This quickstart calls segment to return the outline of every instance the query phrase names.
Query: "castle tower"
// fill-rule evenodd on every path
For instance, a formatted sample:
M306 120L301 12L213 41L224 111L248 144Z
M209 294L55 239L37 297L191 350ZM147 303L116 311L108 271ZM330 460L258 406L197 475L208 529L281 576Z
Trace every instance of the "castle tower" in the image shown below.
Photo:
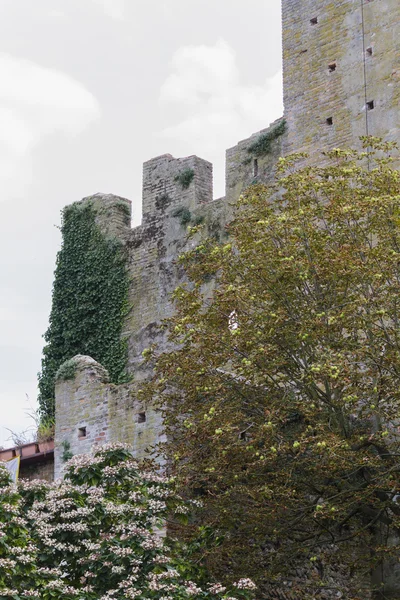
M72 377L57 379L56 385L55 477L62 476L67 454L88 453L95 443L122 441L130 444L136 457L141 458L159 441L162 433L161 415L151 406L145 406L139 401L138 388L149 373L143 365L142 351L154 343L167 347L163 335L158 326L172 311L171 294L184 275L176 259L188 246L187 227L202 221L209 231L221 222L222 202L212 200L212 164L195 156L177 159L167 154L145 162L143 170L142 224L132 230L130 224L130 201L110 194L96 194L81 201L91 203L96 213L96 222L106 236L119 239L126 251L129 280L129 310L122 334L127 341L128 358L127 370L132 380L123 385L109 384L109 375L105 368L90 357L79 355L74 357L75 373Z
M396 0L342 0L334 2L330 0L282 0L283 34L283 78L285 114L288 126L288 152L306 151L312 154L317 150L335 147L357 146L359 137L365 135L379 136L387 140L400 140L400 2Z

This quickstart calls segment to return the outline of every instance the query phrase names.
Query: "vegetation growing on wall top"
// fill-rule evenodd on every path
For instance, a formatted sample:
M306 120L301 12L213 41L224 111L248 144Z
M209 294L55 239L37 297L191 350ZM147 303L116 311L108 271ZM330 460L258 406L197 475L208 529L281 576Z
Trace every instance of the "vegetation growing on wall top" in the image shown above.
M127 299L129 284L127 268L127 257L121 242L117 238L104 236L96 223L96 211L92 202L73 204L65 208L62 214L62 247L57 257L52 305L49 327L44 337L46 342L43 352L42 369L39 375L39 406L42 419L54 416L54 385L56 373L62 364L78 354L89 355L103 365L108 371L112 382L121 383L127 379L126 372L127 349L126 341L121 339L122 326L127 312ZM61 372L57 375L64 378L73 376L72 366L67 363L67 373Z
M73 379L75 376L77 368L77 362L72 358L63 363L59 368L56 373L55 377L55 381L60 380L64 381Z
M266 155L270 153L273 141L280 137L285 132L286 128L286 120L282 120L280 123L270 130L264 133L260 134L256 140L248 147L247 152L257 157L261 157Z

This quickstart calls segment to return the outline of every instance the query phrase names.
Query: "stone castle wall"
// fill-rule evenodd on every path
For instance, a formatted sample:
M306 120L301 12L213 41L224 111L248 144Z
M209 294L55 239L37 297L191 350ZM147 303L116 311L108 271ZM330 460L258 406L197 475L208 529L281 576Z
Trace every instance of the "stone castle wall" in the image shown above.
M98 222L106 234L118 236L125 243L129 257L131 311L122 334L128 338L128 368L135 381L127 386L112 386L107 383L107 374L98 375L102 367L82 358L75 380L57 383L56 392L56 477L62 472L63 443L68 442L73 452L88 452L95 441L125 441L131 444L138 457L144 456L146 449L158 441L162 424L150 407L140 406L136 398L137 385L149 375L141 365L143 350L155 342L166 348L166 342L157 325L174 310L169 296L184 276L175 259L188 247L186 227L203 218L207 234L219 237L225 234L224 226L231 216L231 205L248 185L257 181L271 181L278 157L295 151L309 151L312 161L321 160L321 150L338 146L356 146L360 135L370 134L400 141L400 2L396 0L318 0L282 0L284 96L286 131L273 140L267 153L258 155L250 150L257 140L279 127L280 121L240 142L226 152L226 197L214 200L212 189L212 164L195 156L177 159L168 154L147 161L143 168L143 223L134 229L130 227L130 201L116 196L98 194L82 201L93 201L98 212ZM189 170L194 177L186 187L176 178ZM86 427L85 438L78 433Z
M141 405L136 390L149 374L142 365L142 351L154 343L168 350L166 341L157 325L173 311L170 294L185 276L175 259L197 240L186 238L187 225L203 220L206 234L223 239L226 224L232 216L232 204L251 183L272 181L278 157L294 152L308 152L310 162L323 162L322 151L334 147L358 147L360 136L368 134L400 142L400 1L394 0L282 0L284 101L286 130L274 139L274 133L282 119L226 151L226 197L213 200L212 164L195 156L177 159L168 154L147 161L143 168L143 223L134 229L130 227L130 201L116 196L99 194L83 200L93 202L98 213L98 223L106 234L118 236L126 246L129 258L131 312L126 321L123 335L128 339L128 370L134 377L133 383L117 386L110 384L105 369L89 357L78 356L75 379L56 382L55 477L62 475L64 450L66 446L75 454L90 452L93 444L111 441L128 442L137 458L145 457L163 435L160 415L150 406ZM389 565L385 576L385 597L397 597L399 570ZM264 136L271 134L273 139L268 153L253 153L254 144ZM190 171L194 176L186 187L179 180L179 176ZM381 573L374 578L382 581Z
M195 239L187 240L187 226L202 222L205 235L222 239L226 236L225 226L231 215L230 203L238 198L242 190L254 181L270 181L278 157L282 154L282 138L275 140L268 155L257 159L257 172L254 171L254 161L248 149L267 129L240 143L227 151L227 197L213 200L212 164L196 156L177 159L167 154L145 162L143 169L143 216L141 225L131 230L129 216L131 208L130 201L117 196L97 194L81 200L92 203L97 213L97 223L106 235L118 236L127 248L130 281L129 303L131 307L123 332L128 341L128 371L134 378L131 384L116 386L108 383L108 374L103 367L89 357L78 356L76 376L71 380L56 382L55 477L62 476L65 443L73 454L88 453L94 444L111 441L123 441L131 444L134 454L139 458L145 457L149 451L162 437L162 425L160 415L150 406L143 406L137 399L137 390L141 383L149 374L142 365L142 351L155 342L162 348L168 347L159 326L160 322L172 314L173 308L170 298L172 292L185 277L177 262L178 256L195 243ZM194 176L186 187L176 178L189 170Z
M400 117L400 4L397 0L320 0L282 0L283 31L283 80L285 115L288 125L288 152L308 152L320 161L320 150L335 147L357 146L359 137L368 134L391 140L399 140Z

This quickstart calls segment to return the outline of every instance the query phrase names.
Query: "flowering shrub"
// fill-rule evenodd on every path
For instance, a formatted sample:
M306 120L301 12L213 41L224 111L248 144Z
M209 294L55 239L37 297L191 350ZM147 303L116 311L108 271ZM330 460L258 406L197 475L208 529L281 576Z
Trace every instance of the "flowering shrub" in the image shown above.
M249 597L255 585L248 579L238 581L232 593L219 584L210 584L201 589L195 582L185 579L180 573L180 561L172 554L165 536L165 523L169 513L186 514L190 509L172 490L170 480L150 470L141 470L124 444L112 444L95 450L94 455L75 456L68 464L65 480L49 484L42 482L20 482L21 498L14 489L14 505L19 532L31 530L32 541L21 540L22 552L10 546L6 549L5 560L15 561L17 556L29 556L29 560L11 581L1 579L0 595L21 598L32 596L48 599L52 598L92 600L145 599L163 600L210 599L215 598L230 600ZM1 503L1 515L10 510L8 504ZM37 578L35 589L31 583L31 574ZM5 587L17 590L13 593L5 592ZM24 519L17 516L22 510ZM20 593L26 587L28 592Z
M0 463L0 598L27 598L37 596L36 588L43 583L36 568L37 550L30 537L26 520L21 517L21 499L15 485L11 484L7 470Z

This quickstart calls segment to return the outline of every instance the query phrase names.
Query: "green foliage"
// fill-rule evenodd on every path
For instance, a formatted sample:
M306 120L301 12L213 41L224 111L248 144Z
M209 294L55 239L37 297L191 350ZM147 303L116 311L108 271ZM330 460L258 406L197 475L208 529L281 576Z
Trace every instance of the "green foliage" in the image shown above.
M191 220L192 223L195 227L202 224L204 221L204 216L200 215L194 216Z
M287 121L283 120L271 130L265 133L259 135L259 136L247 149L248 152L256 157L262 157L270 153L273 141L280 137L285 132L286 128L286 122Z
M72 358L63 363L59 368L56 373L55 377L55 381L59 380L64 381L74 379L77 369L77 365L75 360Z
M49 327L44 337L46 342L43 352L42 369L39 375L39 405L42 418L54 417L54 382L57 371L63 363L78 354L89 355L108 369L112 382L121 384L126 378L125 372L127 356L126 342L121 339L122 326L127 312L127 299L129 284L127 268L127 258L121 242L116 238L106 237L100 230L96 223L96 210L91 202L73 204L64 209L61 228L63 240L61 251L58 253L53 290L53 298ZM72 377L72 366L66 374Z
M70 443L69 441L65 440L64 440L61 445L63 450L63 452L61 456L61 460L64 462L68 462L73 456L73 454L70 449L71 448Z
M37 431L37 442L46 442L54 439L55 426L55 422L54 418L50 418L40 420L38 424Z
M15 488L10 481L8 473L4 466L0 463L0 598L7 598L26 599L33 596L35 591L44 583L44 578L38 573L36 565L37 557L37 549L33 546L27 522L21 518L21 499Z
M190 211L187 207L182 206L177 208L172 212L172 216L180 219L180 225L185 226L191 224L195 227L201 225L204 221L204 216L201 215L193 216Z
M161 398L167 433L165 449L173 471L186 493L204 500L205 510L196 517L202 525L216 528L222 543L203 557L214 576L227 580L244 571L261 586L262 597L275 597L274 587L290 581L293 598L317 598L333 581L345 598L366 598L369 576L383 561L398 560L398 548L389 541L400 526L400 510L397 500L400 490L398 416L400 412L400 340L399 335L400 261L400 173L391 166L396 147L370 138L364 141L369 153L334 150L326 154L328 166L299 168L296 157L281 159L278 179L273 187L253 186L242 198L230 228L231 244L207 239L180 258L190 283L175 290L176 314L166 323L171 352L148 355L156 371L154 381L142 390L143 401ZM202 284L207 273L215 273L214 297Z
M175 176L174 181L180 184L182 188L183 189L187 189L190 185L193 180L195 175L194 170L190 168L185 169Z
M191 221L192 217L190 210L186 207L178 207L177 209L173 211L172 216L180 219L180 223L183 227L184 226L188 225Z
M49 484L42 481L22 481L19 485L20 496L7 484L5 488L0 485L0 530L6 532L6 539L0 537L0 558L5 557L5 562L0 564L0 597L26 598L32 596L45 600L55 599L106 600L148 599L159 600L170 596L179 600L226 600L234 594L235 600L249 600L255 584L248 580L241 580L229 592L217 584L202 587L187 578L193 574L193 569L178 544L165 538L162 534L167 521L180 516L187 516L191 503L182 501L167 478L133 460L128 447L119 443L94 450L94 455L76 456L67 464L65 481ZM14 589L15 593L7 593L3 588Z

